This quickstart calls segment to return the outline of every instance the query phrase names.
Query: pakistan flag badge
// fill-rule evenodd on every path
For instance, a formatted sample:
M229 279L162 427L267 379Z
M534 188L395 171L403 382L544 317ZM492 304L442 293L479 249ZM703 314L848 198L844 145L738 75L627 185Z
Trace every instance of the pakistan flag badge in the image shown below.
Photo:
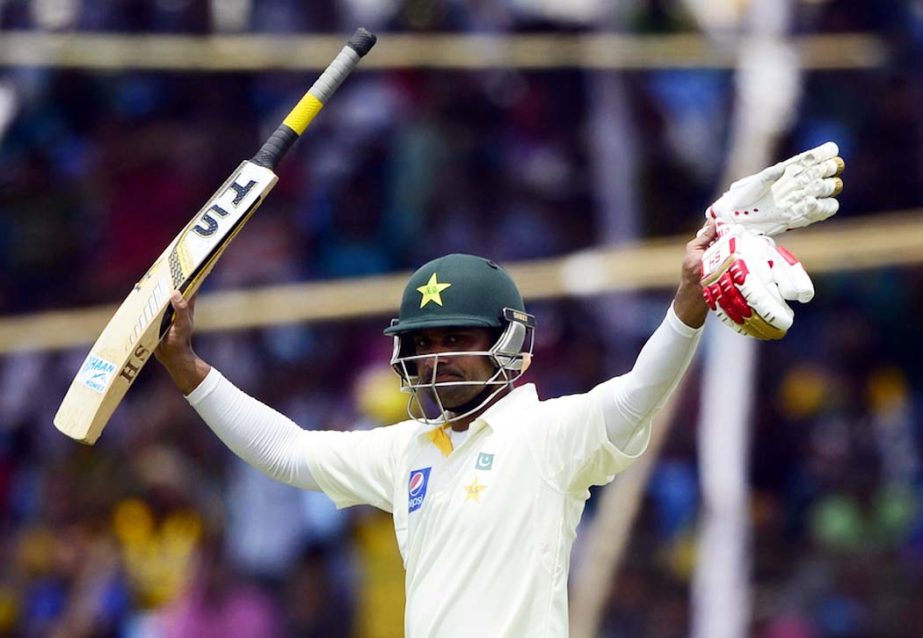
M488 470L492 469L494 454L488 454L483 452L478 455L475 468L478 470Z

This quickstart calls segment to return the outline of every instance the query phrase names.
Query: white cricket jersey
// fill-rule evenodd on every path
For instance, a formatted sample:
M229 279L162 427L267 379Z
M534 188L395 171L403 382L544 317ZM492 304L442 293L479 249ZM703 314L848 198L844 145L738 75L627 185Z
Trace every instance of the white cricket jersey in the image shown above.
M410 421L362 432L308 431L232 385L214 368L187 398L206 422L234 453L275 479L307 489L323 489L341 508L363 502L393 513L395 530L406 569L406 634L409 638L556 637L567 636L567 579L571 548L590 485L607 483L643 452L649 442L651 418L669 395L689 363L702 330L683 325L672 309L643 348L631 372L603 383L588 393L539 402L534 385L518 387L483 414L465 434L452 436L456 444L453 451L443 430Z
M613 380L585 394L540 402L533 384L518 387L473 423L461 445L447 454L434 444L435 428L412 421L364 432L316 432L308 465L315 480L340 508L366 502L393 513L396 535L407 573L405 627L408 638L451 637L559 637L567 635L567 585L570 551L591 484L605 484L643 452L649 438L649 424L632 442L633 450L618 450L608 439L602 409Z

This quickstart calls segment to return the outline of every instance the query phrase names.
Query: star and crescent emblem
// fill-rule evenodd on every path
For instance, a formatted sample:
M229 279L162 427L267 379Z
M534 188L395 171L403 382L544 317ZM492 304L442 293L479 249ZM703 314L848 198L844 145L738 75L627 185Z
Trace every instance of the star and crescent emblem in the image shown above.
M416 289L422 296L420 304L420 308L424 307L431 301L441 306L443 305L440 293L453 284L438 281L436 272L433 274L425 285L421 286Z

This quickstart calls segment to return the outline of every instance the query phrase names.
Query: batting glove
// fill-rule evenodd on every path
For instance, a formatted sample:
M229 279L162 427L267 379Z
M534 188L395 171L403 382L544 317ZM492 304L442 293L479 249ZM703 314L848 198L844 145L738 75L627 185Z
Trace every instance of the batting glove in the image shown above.
M781 339L793 324L794 312L785 300L797 300L804 304L814 297L814 288L810 278L798 260L785 248L778 246L768 236L752 233L741 225L722 224L719 228L719 237L705 252L702 259L702 285L705 301L724 323L741 334L764 340Z
M718 224L727 223L740 224L752 232L772 236L794 228L800 228L828 218L837 212L839 205L836 197L842 190L844 182L837 176L845 169L845 163L838 155L838 146L831 141L795 156L755 174L737 181L706 212L706 218L714 219Z

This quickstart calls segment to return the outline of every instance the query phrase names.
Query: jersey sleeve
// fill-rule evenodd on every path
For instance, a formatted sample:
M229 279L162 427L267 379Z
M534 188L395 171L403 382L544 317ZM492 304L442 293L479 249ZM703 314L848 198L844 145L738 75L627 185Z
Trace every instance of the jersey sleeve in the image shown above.
M274 479L304 489L323 490L340 508L357 504L369 504L390 512L394 490L394 460L400 449L399 438L406 440L407 424L350 432L305 430L280 413L240 390L213 368L203 382L186 398L214 432L234 453L254 467Z
M630 372L601 384L586 394L564 397L543 403L548 414L542 418L545 425L540 441L540 462L544 464L551 480L562 489L584 491L591 485L605 484L630 465L645 451L650 440L652 419L678 384L691 361L702 330L688 327L679 320L671 307L662 323L648 341Z
M547 479L560 490L582 492L592 485L601 485L610 482L614 476L632 464L646 449L649 438L649 427L639 434L628 448L622 450L610 441L606 428L605 409L610 394L604 383L585 394L568 396L542 402L541 429L535 438L537 461Z
M331 431L316 432L308 464L312 474L323 492L331 498L338 508L361 504L368 504L388 512L392 512L395 489L395 472L408 431L404 424L393 425L370 430L345 432Z
M662 407L675 389L689 366L702 334L702 328L693 328L684 324L675 313L671 306L662 323L648 340L639 355L631 371L604 384L609 387L611 400L604 406L606 423L609 439L620 449L634 449L639 439L648 437L642 430L649 427L651 419Z
M190 404L213 431L236 455L271 478L302 489L316 490L320 489L309 470L307 461L311 453L311 433L304 430L285 416L242 391L222 376L218 370L213 367L200 385L186 397Z

